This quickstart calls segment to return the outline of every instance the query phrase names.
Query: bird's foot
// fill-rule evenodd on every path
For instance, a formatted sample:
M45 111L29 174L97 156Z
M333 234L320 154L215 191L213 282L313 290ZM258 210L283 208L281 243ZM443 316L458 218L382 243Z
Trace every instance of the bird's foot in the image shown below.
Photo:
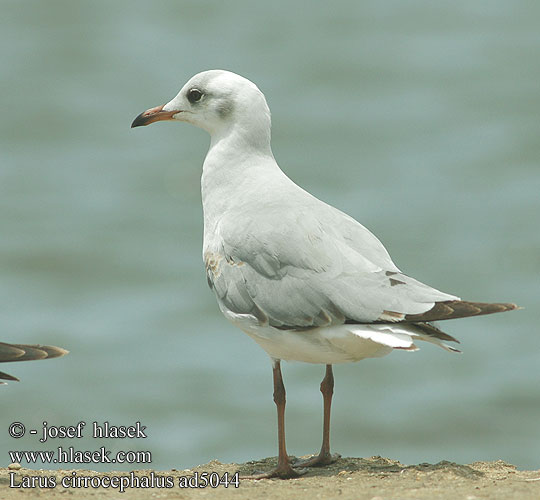
M240 479L252 479L256 480L265 479L275 478L286 479L296 478L301 476L305 474L308 470L300 470L293 468L289 462L287 462L282 464L278 464L276 468L268 472L264 473L256 474L245 476L241 476Z
M324 453L322 452L316 455L304 460L297 460L292 464L296 467L304 468L307 467L316 467L328 465L337 461L341 456L340 454L336 454Z

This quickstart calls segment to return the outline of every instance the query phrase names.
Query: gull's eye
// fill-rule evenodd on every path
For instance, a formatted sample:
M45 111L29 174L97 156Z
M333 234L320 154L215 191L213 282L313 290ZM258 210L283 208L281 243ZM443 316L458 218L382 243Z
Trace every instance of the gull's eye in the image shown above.
M194 103L200 101L201 97L202 99L203 94L201 91L196 88L193 88L189 90L187 97L190 103Z

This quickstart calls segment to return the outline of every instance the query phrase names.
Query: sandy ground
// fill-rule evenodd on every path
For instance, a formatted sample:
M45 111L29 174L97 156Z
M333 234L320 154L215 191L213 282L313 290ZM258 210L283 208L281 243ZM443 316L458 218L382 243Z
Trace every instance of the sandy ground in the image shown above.
M182 472L174 469L167 471L136 470L135 474L123 472L100 473L87 470L64 470L0 469L0 499L5 500L32 498L73 500L99 498L133 500L154 499L183 499L206 498L233 499L353 499L357 500L416 499L491 499L540 499L540 471L519 471L513 466L502 461L492 462L477 462L467 465L445 462L407 466L393 460L380 457L372 457L367 459L353 458L343 458L328 467L311 469L301 478L289 480L254 480L240 479L239 487L230 486L179 488L179 481L184 484L198 472L199 484L203 483L204 472L213 473L212 481L229 472L229 479L235 480L233 474L237 471L244 475L267 470L275 463L275 458L241 464L225 464L215 461ZM119 487L104 487L112 477L123 477L127 481L140 481L139 488L129 487L122 494ZM69 483L73 478L101 483L102 487L62 487L61 478L66 476ZM38 482L51 484L53 477L58 484L53 488L39 487ZM156 487L159 481L169 481L173 487ZM154 479L154 488L142 487L144 482ZM22 488L34 481L35 487Z

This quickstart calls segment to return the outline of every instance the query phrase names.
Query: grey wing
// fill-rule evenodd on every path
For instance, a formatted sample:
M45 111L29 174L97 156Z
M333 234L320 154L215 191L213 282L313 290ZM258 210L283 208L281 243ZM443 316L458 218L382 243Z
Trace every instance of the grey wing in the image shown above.
M69 353L64 349L54 346L40 345L11 344L0 342L0 362L24 361L58 357Z
M62 356L69 352L59 347L51 346L35 345L15 344L11 344L0 342L0 362L24 361L51 358ZM18 381L17 378L6 373L0 371L0 380L7 380Z
M283 328L304 328L342 323L346 321L365 323L380 321L399 321L409 314L421 314L432 308L435 302L458 299L421 283L401 273L393 263L380 241L356 221L335 209L326 205L325 218L317 217L308 211L280 213L280 217L270 213L234 221L229 226L225 220L219 231L219 235L205 253L205 259L209 283L214 290L221 305L235 314L251 314L264 323Z

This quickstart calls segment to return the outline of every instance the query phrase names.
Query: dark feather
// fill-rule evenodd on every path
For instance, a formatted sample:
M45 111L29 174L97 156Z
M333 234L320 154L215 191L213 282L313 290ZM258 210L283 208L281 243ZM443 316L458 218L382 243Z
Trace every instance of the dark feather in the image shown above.
M517 304L509 303L490 303L472 302L455 300L435 303L434 307L428 311L420 314L406 314L403 321L416 323L418 322L425 323L423 322L437 321L489 314L514 310L518 308Z
M38 345L11 344L0 342L0 362L10 362L35 360L59 357L68 353L68 351L59 347ZM0 379L7 380L18 381L19 379L4 372L0 372Z
M417 327L422 330L423 333L427 335L441 340L452 341L457 343L461 343L457 339L446 333L441 330L432 323L412 323Z

